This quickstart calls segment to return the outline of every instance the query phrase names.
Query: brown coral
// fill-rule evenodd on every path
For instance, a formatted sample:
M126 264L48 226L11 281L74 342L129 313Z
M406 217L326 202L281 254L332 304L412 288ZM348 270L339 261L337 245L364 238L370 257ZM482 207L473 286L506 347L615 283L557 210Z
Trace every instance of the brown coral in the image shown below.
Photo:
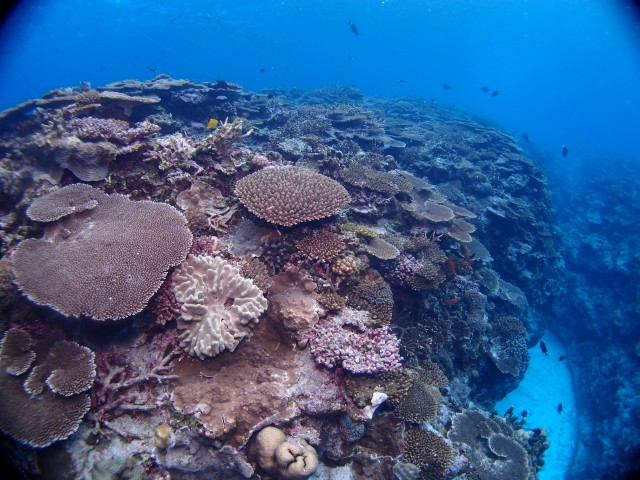
M453 449L443 437L434 432L420 429L414 429L406 432L406 440L403 459L406 462L422 467L423 471L421 478L435 479L444 478L446 467L451 463L453 456Z
M191 247L192 236L186 225L186 218L170 205L146 201L135 202L119 194L106 195L95 188L91 193L84 187L72 185L37 200L36 218L64 215L55 223L48 226L42 239L26 239L18 245L11 258L15 281L21 291L35 303L52 307L64 315L78 317L84 315L100 320L123 318L140 312L161 285L167 273L168 268L181 262ZM73 203L75 212L65 215L62 200ZM78 213L78 205L85 210Z
M241 179L236 185L235 194L246 208L259 217L269 222L280 225L289 226L308 221L324 218L332 215L349 203L351 199L346 190L337 182L326 176L298 167L280 167L278 168L266 168Z
M299 251L308 257L315 260L326 261L330 260L337 256L345 246L342 236L325 230L313 234L315 235L304 237L297 245Z
M349 305L359 310L365 310L369 312L372 319L384 324L390 322L393 314L393 294L389 285L380 275L376 270L370 269L363 280L350 294L348 300Z
M438 401L433 391L430 387L417 379L411 387L396 409L396 414L404 420L417 423L421 423L433 420L437 417Z
M95 371L93 360L93 353L74 342L56 342L50 351L48 359L34 367L27 376L24 367L14 371L22 371L13 375L5 373L15 362L16 358L22 358L21 367L25 366L25 353L30 352L31 338L28 333L12 329L5 334L1 343L0 366L0 389L4 398L0 405L0 430L17 440L33 447L41 448L68 437L76 430L90 406L90 398L85 392L91 385ZM71 364L53 371L47 366L52 361L63 360L60 351L80 352L79 366ZM22 355L9 355L9 345L17 343L17 339ZM56 390L60 392L68 395L57 394ZM35 350L42 351L41 346ZM68 354L66 360L70 360Z

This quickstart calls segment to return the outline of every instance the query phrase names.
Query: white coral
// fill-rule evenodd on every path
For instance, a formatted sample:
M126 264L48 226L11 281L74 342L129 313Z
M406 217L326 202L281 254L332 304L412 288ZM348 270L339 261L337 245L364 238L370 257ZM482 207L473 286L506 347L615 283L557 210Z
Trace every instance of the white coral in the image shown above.
M226 349L234 351L242 339L250 333L250 324L258 322L258 317L267 309L267 300L251 280L244 278L232 265L220 258L207 255L190 255L173 274L173 291L178 301L182 303L181 316L178 322L178 328L184 331L179 335L180 344L188 353L203 359L207 356L214 357Z

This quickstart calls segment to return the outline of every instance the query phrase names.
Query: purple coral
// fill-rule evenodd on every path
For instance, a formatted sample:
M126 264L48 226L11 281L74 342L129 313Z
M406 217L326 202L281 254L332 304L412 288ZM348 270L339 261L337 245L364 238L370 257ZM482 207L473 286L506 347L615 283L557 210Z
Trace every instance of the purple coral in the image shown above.
M366 328L363 322L356 322L346 321L340 316L333 316L315 326L310 335L311 351L317 363L332 368L340 365L345 369L353 373L374 373L384 371L392 371L401 367L402 358L399 353L400 341L385 326L378 328ZM357 328L345 328L345 323Z

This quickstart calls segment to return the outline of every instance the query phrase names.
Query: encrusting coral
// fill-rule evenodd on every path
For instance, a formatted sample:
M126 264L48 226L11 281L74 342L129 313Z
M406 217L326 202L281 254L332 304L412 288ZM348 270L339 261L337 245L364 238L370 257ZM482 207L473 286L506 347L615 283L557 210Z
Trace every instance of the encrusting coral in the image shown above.
M192 242L192 235L182 214L170 205L147 201L134 202L119 194L108 195L87 185L75 184L44 196L35 201L28 213L34 220L54 222L47 226L43 239L27 239L20 243L11 256L12 267L16 283L22 292L35 303L49 306L66 316L88 316L98 320L119 319L138 313L162 284L169 268L181 262L188 252Z
M249 334L251 325L258 322L258 317L267 309L267 301L258 287L249 279L244 278L239 271L221 258L208 255L189 255L188 259L172 274L173 291L178 302L182 303L177 328L182 331L179 337L180 345L190 354L203 359L208 356L216 356L225 350L234 351L242 339Z

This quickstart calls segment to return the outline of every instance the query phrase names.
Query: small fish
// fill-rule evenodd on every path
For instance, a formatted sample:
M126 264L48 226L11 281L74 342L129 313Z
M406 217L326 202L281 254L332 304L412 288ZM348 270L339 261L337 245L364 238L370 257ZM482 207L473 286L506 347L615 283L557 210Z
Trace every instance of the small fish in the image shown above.
M350 62L354 59L350 56L348 58L349 63Z
M348 21L348 25L351 30L352 31L354 35L358 36L359 34L359 33L358 29L356 25L350 21Z
M505 413L503 416L505 417L509 417L513 415L514 410L514 406L511 406Z
M495 97L499 95L500 94L499 90L496 90L491 93L491 97Z
M265 71L265 68L260 68L259 72L262 73L266 72Z
M484 86L480 88L481 90L482 91L486 93L489 92L490 88L488 86Z
M562 355L558 357L559 362L560 361L564 361L566 357L563 355Z
M447 84L443 84L442 87L445 90L453 90L453 87L451 85Z
M442 304L446 306L452 306L457 304L459 300L457 299L459 298L446 298L442 300Z
M219 122L217 119L211 118L210 118L207 125L207 129L215 129L217 126Z
M401 78L399 81L399 83L404 83L404 80Z
M566 145L563 145L561 151L562 156L566 157L568 153L568 149L567 149Z
M540 341L540 346L541 350L544 355L548 355L548 352L546 344L542 341Z
M562 403L559 403L557 407L558 414L561 414L563 410L563 407Z
M529 141L529 137L528 134L523 132L522 134L522 138L526 141L528 142Z
M527 410L523 410L521 414L522 419L523 418L526 418L528 416L528 412Z
M145 67L150 71L154 73L158 73L157 70L149 66Z

